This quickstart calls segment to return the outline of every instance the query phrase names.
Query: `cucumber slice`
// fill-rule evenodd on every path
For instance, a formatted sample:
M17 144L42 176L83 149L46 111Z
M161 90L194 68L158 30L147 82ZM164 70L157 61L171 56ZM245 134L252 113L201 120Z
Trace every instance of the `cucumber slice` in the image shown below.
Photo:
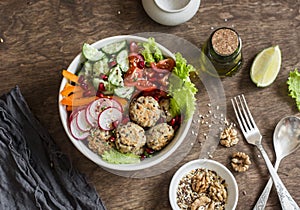
M124 85L123 79L122 76L122 72L119 66L120 65L118 65L113 68L112 68L108 78L108 81L112 84L119 87L121 86L122 88Z
M122 41L114 43L109 44L103 47L102 50L104 52L107 54L115 54L119 52L121 50L126 47L127 43L127 41L125 40L123 41Z
M114 91L114 93L118 96L122 98L125 98L130 99L134 91L134 87L130 87L124 86L125 87L116 88Z
M94 63L93 66L93 75L97 77L98 76L101 74L108 74L108 73L110 69L108 63L108 59L106 56L104 57L100 60Z
M121 69L123 72L127 72L129 68L128 53L128 51L126 50L122 50L122 52L121 50L119 54L118 54L116 59L118 64L120 65Z
M91 62L87 61L84 63L84 69L85 75L92 75L93 73L93 64Z
M95 61L94 62L99 60L103 58L104 55L105 57L104 53L95 48L89 44L85 43L83 45L82 52L85 58L91 61Z

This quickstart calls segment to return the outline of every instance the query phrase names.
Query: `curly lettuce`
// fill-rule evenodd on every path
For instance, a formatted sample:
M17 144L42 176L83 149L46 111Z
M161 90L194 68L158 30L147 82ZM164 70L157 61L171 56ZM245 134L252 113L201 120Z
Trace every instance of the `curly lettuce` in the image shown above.
M158 47L156 43L154 38L153 37L149 37L151 38L148 38L148 42L144 42L143 45L142 43L143 49L141 53L144 57L146 65L149 66L153 62L157 62L164 59L164 57L161 50Z
M289 75L288 82L287 80L289 95L290 96L295 99L298 110L299 112L300 110L300 71L299 73L298 69L294 69L296 70L290 72Z
M170 111L173 117L181 113L185 113L185 119L189 119L193 114L195 110L196 102L195 95L198 91L194 84L191 82L189 77L191 72L195 71L195 68L191 65L187 63L186 58L185 60L179 52L175 54L176 61L176 65L173 70L169 78L169 93L172 97L170 100Z
M103 160L104 160L110 163L115 164L130 164L139 163L140 161L140 157L137 155L130 153L125 154L121 153L118 151L114 149L110 149L112 150L106 151L104 152L102 156Z

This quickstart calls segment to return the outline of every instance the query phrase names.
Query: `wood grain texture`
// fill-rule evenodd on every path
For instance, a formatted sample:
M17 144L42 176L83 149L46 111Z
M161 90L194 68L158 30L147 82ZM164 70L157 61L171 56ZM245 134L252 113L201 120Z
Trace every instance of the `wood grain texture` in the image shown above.
M183 164L190 160L198 158L201 147L201 143L196 143L188 155L176 167L165 173L151 178L137 179L124 178L110 173L99 167L80 154L66 136L60 122L57 105L58 91L61 79L61 70L67 67L72 60L80 51L83 42L91 43L106 37L124 34L133 34L141 32L156 32L169 33L184 38L200 48L214 28L225 26L234 27L243 39L243 49L244 63L242 69L233 77L222 80L227 100L227 117L234 121L234 116L229 99L241 93L245 94L259 128L264 137L263 144L272 161L275 159L272 142L273 129L278 121L283 117L289 115L299 115L294 102L288 95L286 82L289 72L296 67L300 68L300 0L268 0L264 1L252 0L210 0L202 0L201 7L197 13L190 21L175 27L161 26L149 18L143 9L141 2L133 0L124 1L94 0L29 0L25 1L9 0L0 0L0 37L3 41L0 45L0 72L1 76L0 89L1 95L15 86L19 85L33 112L47 128L61 149L68 154L74 164L81 172L85 173L88 179L96 188L108 209L170 209L168 197L168 188L171 179L176 170ZM229 163L230 155L236 151L243 151L249 154L253 163L248 171L244 173L233 173L237 180L239 187L239 200L237 208L243 210L252 209L268 179L269 175L264 162L255 148L247 144L239 132L240 142L236 146L228 149L218 146L216 151L212 154L212 158L222 163L231 169ZM251 81L249 74L251 64L255 56L261 49L278 44L282 53L282 67L276 80L271 86L264 88L257 88ZM279 169L279 174L288 189L298 204L300 204L300 187L299 183L300 175L300 150L283 160ZM207 113L209 100L205 90L201 89L199 94L200 108L200 113ZM275 210L280 209L276 191L272 190L266 209ZM205 141L204 133L208 132L208 127L204 125L200 127L198 141Z

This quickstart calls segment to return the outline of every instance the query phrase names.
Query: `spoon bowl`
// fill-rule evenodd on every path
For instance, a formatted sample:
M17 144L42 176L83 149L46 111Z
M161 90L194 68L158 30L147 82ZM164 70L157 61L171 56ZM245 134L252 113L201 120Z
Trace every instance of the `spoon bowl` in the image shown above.
M284 118L280 120L275 128L275 130L273 136L273 141L276 157L276 161L274 167L275 170L277 171L281 160L288 155L294 152L300 145L300 118L299 118L295 116L290 116ZM268 182L258 200L253 210L265 209L266 204L273 184L271 177Z
M300 145L300 118L293 116L289 116L291 117L286 117L280 120L277 125L274 132L273 137L273 142L276 155L277 158L283 158L295 151Z

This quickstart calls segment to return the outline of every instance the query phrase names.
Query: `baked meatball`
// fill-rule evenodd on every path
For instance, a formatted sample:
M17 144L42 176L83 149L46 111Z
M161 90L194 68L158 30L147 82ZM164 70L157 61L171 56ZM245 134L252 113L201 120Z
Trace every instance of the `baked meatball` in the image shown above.
M140 126L132 122L128 122L127 124L121 124L117 127L116 132L116 139L115 143L118 150L123 153L131 153L139 155L143 153L143 147L146 143L146 138L144 129Z
M108 140L111 136L110 132L99 128L95 128L90 131L90 135L88 137L88 146L91 150L100 155L101 155L106 151L110 150L112 147L112 145Z
M140 96L131 102L129 109L129 114L132 121L143 127L150 127L154 126L160 117L161 113L160 107L158 103L153 97L149 96Z
M170 99L164 99L160 100L159 104L162 111L162 117L167 121L165 122L170 122L172 119L173 118L170 112Z
M160 123L162 124L157 124L157 125L149 129L147 133L147 146L152 149L157 151L160 150L168 144L170 140L174 137L174 130L171 126L166 123Z

